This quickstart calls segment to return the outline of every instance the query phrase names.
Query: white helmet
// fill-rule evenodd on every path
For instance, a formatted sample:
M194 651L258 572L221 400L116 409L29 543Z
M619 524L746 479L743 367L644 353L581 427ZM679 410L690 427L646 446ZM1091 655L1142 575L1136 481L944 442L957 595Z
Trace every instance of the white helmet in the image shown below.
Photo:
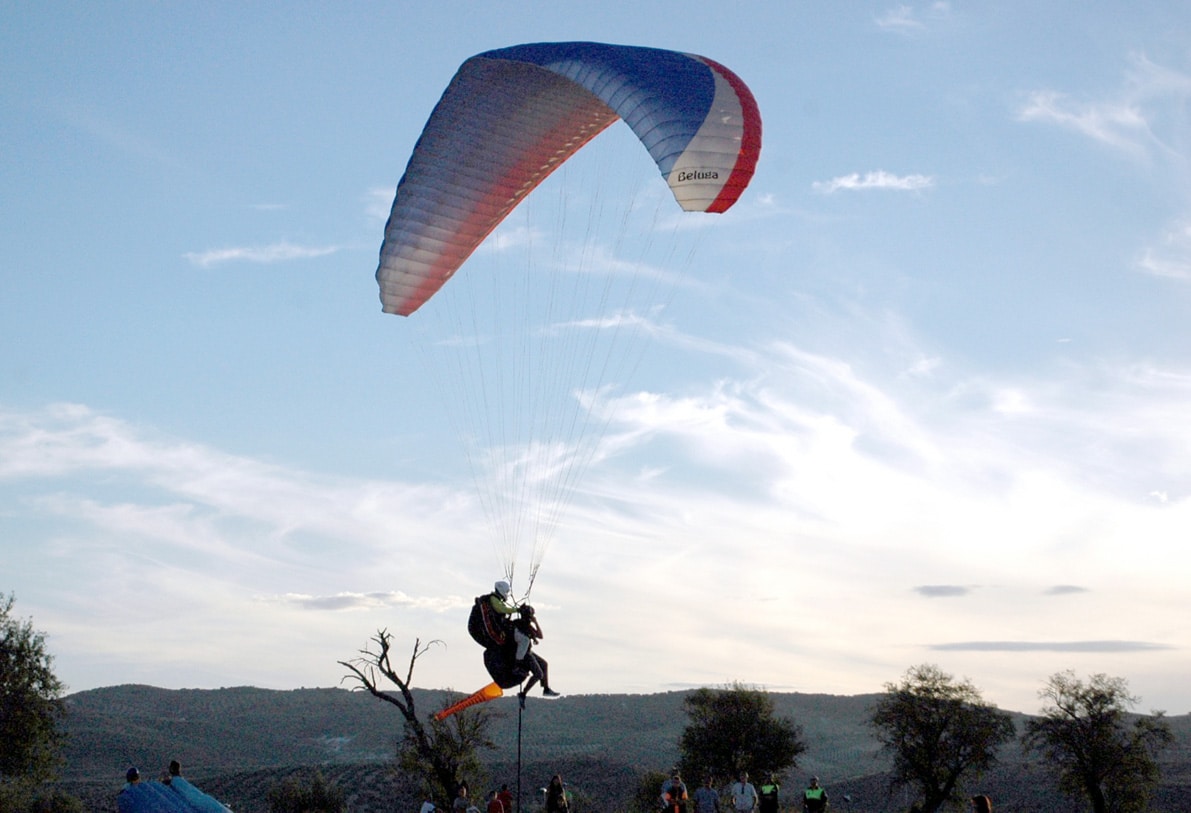
M510 584L504 580L495 581L494 590L502 599L507 599L509 595L511 588Z

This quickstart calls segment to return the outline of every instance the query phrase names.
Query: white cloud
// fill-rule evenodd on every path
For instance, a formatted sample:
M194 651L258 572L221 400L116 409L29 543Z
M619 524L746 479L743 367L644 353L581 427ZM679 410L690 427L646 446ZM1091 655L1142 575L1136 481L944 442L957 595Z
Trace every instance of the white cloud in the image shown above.
M1169 228L1160 238L1157 244L1144 249L1137 263L1138 269L1146 274L1178 280L1191 280L1191 220L1185 220Z
M938 356L924 357L918 359L911 365L907 371L907 375L928 377L941 367L942 361Z
M438 596L420 597L411 596L401 591L388 591L371 593L343 592L333 595L320 596L303 594L288 594L281 596L264 598L261 600L292 605L306 610L319 611L342 611L397 607L425 608L440 613L470 607L472 600L463 598Z
M916 14L913 8L907 5L899 5L887 11L876 20L877 25L883 29L903 32L909 30L919 30L925 27L923 23L916 18Z
M1077 100L1057 90L1048 89L1031 92L1018 114L1018 120L1053 124L1070 129L1090 139L1136 158L1157 157L1174 160L1182 171L1186 170L1189 125L1188 102L1191 98L1191 76L1156 64L1143 56L1136 56L1132 60L1121 89L1103 98Z
M1072 129L1098 142L1130 152L1140 154L1148 133L1148 124L1141 110L1132 102L1125 100L1078 103L1055 91L1037 91L1032 93L1018 114L1019 120L1052 123Z
M188 252L183 256L193 265L204 268L231 262L248 262L262 264L268 264L326 256L341 250L336 246L306 246L294 244L287 241L282 241L271 245L259 246L233 247L196 252Z
M1191 372L1138 367L1067 370L1046 380L943 380L943 375L907 376L899 363L882 375L852 362L779 343L737 354L741 377L691 384L683 395L644 391L622 401L605 442L618 453L601 457L586 479L535 588L534 603L547 607L545 651L566 691L655 691L677 680L713 684L743 678L803 690L872 691L916 659L931 658L953 672L978 673L996 703L1026 709L1039 679L1081 657L1120 656L1119 647L1082 646L1091 627L1097 641L1133 642L1140 628L1151 648L1129 649L1130 657L1159 656L1184 642L1167 620L1184 604L1185 539L1191 480L1182 463L1191 453L1191 431L1180 417L1191 394ZM0 479L8 526L27 528L20 537L45 540L18 558L22 601L34 601L73 673L87 658L109 658L113 678L175 685L206 673L215 684L328 685L338 679L336 667L378 627L393 627L402 638L448 642L418 666L421 685L476 687L484 680L476 649L465 636L463 607L492 580L492 561L471 488L320 476L165 437L77 405L33 411L0 410ZM979 662L991 642L1060 642L1029 650L1029 665ZM691 595L735 596L710 620L688 613ZM70 604L55 608L54 589L36 590L37 572L74 585ZM606 631L634 627L633 639L604 642ZM92 607L88 595L123 595L127 600ZM949 598L946 615L914 593ZM1016 689L1013 670L1031 670L1034 684ZM151 653L127 645L136 639L156 641ZM1006 392L1029 409L1004 410Z
M1062 92L1050 89L1033 91L1018 113L1018 120L1051 124L1070 130L1133 159L1158 166L1176 193L1186 199L1191 162L1191 74L1160 66L1144 56L1133 56L1120 89L1097 98L1074 99ZM1142 273L1174 280L1191 280L1191 218L1184 213L1151 244L1139 251L1134 267Z
M374 187L367 190L364 197L365 213L370 221L382 224L386 222L389 216L395 195L395 188L387 187Z
M938 0L925 5L925 9L906 4L901 4L888 10L875 20L878 27L884 30L902 34L916 33L927 29L929 24L948 18L951 12L950 3Z
M813 182L812 188L819 193L830 194L843 190L849 191L877 189L907 191L919 191L933 187L935 181L931 176L919 174L900 176L881 170L873 172L867 172L863 176L857 173L837 177L828 181Z
M78 405L54 405L34 414L0 410L0 482L46 481L60 484L52 492L28 503L39 511L85 523L114 538L153 540L173 550L200 549L236 559L249 550L252 556L317 560L326 552L293 544L309 534L349 542L356 558L363 563L394 540L393 526L400 525L405 535L417 533L421 518L458 508L458 500L430 486L321 478L153 433ZM72 494L77 487L89 494L96 482L121 485L139 497L108 500Z

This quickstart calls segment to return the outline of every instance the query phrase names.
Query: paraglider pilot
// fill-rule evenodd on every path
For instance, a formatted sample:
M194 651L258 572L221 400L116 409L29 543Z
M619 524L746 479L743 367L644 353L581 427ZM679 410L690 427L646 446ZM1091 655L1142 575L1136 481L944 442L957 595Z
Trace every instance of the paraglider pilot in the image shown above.
M484 665L496 684L503 689L511 688L529 680L520 694L522 704L527 691L541 681L544 696L559 696L549 687L547 662L532 651L532 644L544 636L531 605L524 605L519 608L509 598L511 587L507 581L501 580L496 582L491 593L476 598L468 623L469 634L484 648Z

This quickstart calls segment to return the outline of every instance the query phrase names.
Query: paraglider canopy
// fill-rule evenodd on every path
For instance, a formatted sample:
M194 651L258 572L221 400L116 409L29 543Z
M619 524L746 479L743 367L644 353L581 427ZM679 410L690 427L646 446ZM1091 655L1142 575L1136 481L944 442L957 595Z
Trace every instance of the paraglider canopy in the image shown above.
M639 358L647 320L662 297L648 298L674 270L665 260L645 272L645 261L619 263L614 272L592 266L594 224L604 211L602 204L527 233L554 236L554 251L507 274L480 274L447 292L439 291L510 213L526 214L525 197L617 119L623 119L636 139L631 151L657 168L681 211L722 213L734 205L752 178L760 150L761 122L756 102L745 84L725 66L705 57L662 49L583 42L523 44L480 53L463 62L429 117L397 186L376 272L384 312L409 317L434 297L433 318L456 298L466 300L444 334L419 349L439 355L427 364L428 377L442 389L444 409L465 445L484 508L491 520L507 578L527 598L543 554L612 417L610 408L595 416ZM521 541L532 541L528 584L512 579ZM584 248L574 251L558 235L577 221L589 227ZM653 247L657 220L629 218L632 204L626 199L624 217L614 223L642 222ZM614 167L614 175L642 176L634 164ZM608 242L617 251L626 248L623 239Z
M463 63L433 111L399 183L381 249L378 275L384 312L409 316L434 294L523 197L581 147L618 118L624 119L645 146L683 210L721 213L733 205L750 181L760 152L761 126L757 105L746 85L726 67L704 57L653 48L571 42L528 44L480 53Z

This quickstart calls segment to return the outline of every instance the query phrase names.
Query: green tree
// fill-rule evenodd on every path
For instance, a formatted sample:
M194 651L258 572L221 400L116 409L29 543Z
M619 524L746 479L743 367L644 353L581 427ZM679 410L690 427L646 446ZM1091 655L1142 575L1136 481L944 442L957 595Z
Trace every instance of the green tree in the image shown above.
M705 688L694 691L684 699L684 707L689 720L680 737L680 766L684 776L695 782L709 773L718 779L730 779L743 769L758 774L771 771L777 774L797 764L797 757L806 750L801 728L792 721L775 716L773 701L766 692L736 683L727 688L716 690Z
M30 813L85 813L85 808L81 800L61 789L56 788L38 795L28 809Z
M65 688L52 669L52 658L47 652L44 634L34 630L31 621L17 619L12 614L15 596L0 596L0 809L25 809L38 785L54 777L60 762L59 752L65 738L62 722L64 708L61 697Z
M428 735L423 729L424 738L420 738L414 729L407 725L398 750L398 764L403 773L419 778L420 791L436 798L445 797L448 806L453 801L460 783L466 781L470 789L486 787L488 783L488 773L479 753L481 748L486 750L496 748L488 736L492 715L487 707L477 706L457 712L445 721L438 721L431 716ZM460 697L459 693L447 692L443 705L447 707ZM483 798L472 798L478 808L483 806Z
M1129 695L1126 680L1097 673L1085 683L1068 671L1054 674L1038 694L1045 704L1040 717L1027 722L1022 742L1026 751L1040 754L1057 774L1061 789L1069 795L1087 797L1094 813L1135 813L1146 809L1149 797L1159 780L1158 753L1173 742L1173 735L1161 712L1135 718L1130 726L1127 720L1127 710L1139 700Z
M979 691L967 680L959 682L933 665L926 664L909 668L900 683L886 683L884 694L876 703L869 721L880 743L893 760L893 787L910 786L920 794L923 813L932 813L945 805L961 803L964 782L969 776L976 778L995 763L998 747L1014 738L1015 730L1010 716L983 700Z
M417 659L428 651L430 644L424 646L416 639L405 673L397 673L389 657L393 638L387 630L381 630L371 639L375 647L365 648L353 661L340 661L351 673L345 677L378 699L390 704L399 710L404 720L404 734L398 749L398 764L405 772L418 778L422 791L449 807L462 781L471 776L470 786L481 787L484 771L478 749L495 749L488 735L492 714L485 706L476 706L456 713L443 722L432 717L425 723L418 715L412 690L412 676ZM450 706L460 696L448 693L441 708ZM383 689L381 679L398 688L398 694Z
M270 787L266 795L270 813L342 813L346 808L344 792L337 786L328 782L320 771L315 770L313 774L295 774Z
M630 810L634 813L656 813L659 807L660 799L660 790L664 782L669 778L669 774L655 770L649 770L639 776L630 804Z

